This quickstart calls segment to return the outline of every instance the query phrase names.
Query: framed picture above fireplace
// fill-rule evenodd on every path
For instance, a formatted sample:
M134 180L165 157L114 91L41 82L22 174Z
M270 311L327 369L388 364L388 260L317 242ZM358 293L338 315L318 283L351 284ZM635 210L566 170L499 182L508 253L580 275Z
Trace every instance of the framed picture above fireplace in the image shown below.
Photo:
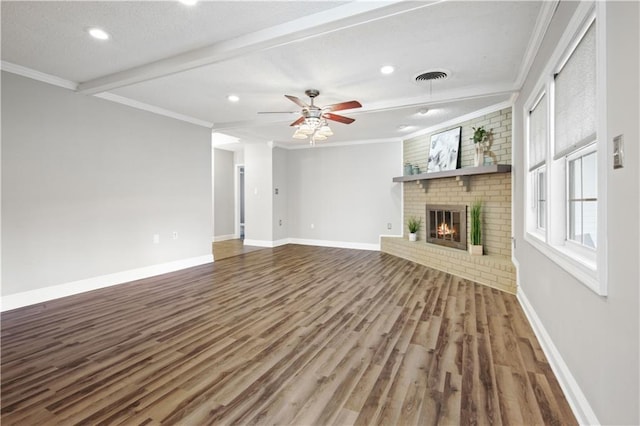
M427 172L438 172L456 169L460 167L460 157L461 127L457 127L431 136L430 148L429 150Z

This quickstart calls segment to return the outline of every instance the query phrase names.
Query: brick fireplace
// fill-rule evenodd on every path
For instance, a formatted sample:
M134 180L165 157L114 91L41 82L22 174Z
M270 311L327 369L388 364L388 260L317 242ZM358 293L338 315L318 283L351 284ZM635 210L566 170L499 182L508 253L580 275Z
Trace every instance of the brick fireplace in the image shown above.
M409 242L407 229L402 237L383 237L381 241L381 251L388 253L492 287L515 293L515 268L511 260L511 172L470 176L467 185L461 186L454 176L430 180L421 184L414 182L396 183L403 186L403 212L405 220L409 217L421 218L424 225L417 242ZM453 126L462 126L461 167L473 167L472 127L484 126L493 132L493 143L491 150L499 164L511 164L511 109L507 108ZM454 249L448 240L445 244L433 244L435 238L427 216L426 205L433 206L464 206L464 212L461 216L457 234L464 237L466 241ZM475 200L482 200L483 205L482 222L484 256L470 256L466 250L469 236L469 208ZM424 135L403 142L403 161L415 164L425 171L431 135ZM456 219L448 222L449 228L456 225ZM463 221L465 229L460 228Z

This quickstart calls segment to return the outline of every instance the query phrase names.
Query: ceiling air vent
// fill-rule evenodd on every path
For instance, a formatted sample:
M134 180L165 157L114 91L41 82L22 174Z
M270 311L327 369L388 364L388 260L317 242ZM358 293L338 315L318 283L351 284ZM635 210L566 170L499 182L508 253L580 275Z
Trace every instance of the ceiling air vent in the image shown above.
M439 71L430 71L422 73L415 77L415 81L419 83L424 82L435 80L441 80L446 79L448 75L446 72L437 70Z

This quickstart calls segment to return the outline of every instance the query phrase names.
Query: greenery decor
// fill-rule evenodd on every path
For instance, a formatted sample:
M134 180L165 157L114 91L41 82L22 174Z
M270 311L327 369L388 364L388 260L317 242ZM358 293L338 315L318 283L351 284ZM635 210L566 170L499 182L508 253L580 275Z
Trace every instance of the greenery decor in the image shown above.
M474 143L484 143L488 137L490 132L483 128L485 127L483 126L479 126L478 128L472 127L474 131L472 139Z
M471 219L470 224L470 240L471 245L482 245L481 215L482 201L476 201L471 205L470 216Z
M410 233L416 233L420 230L421 224L421 218L410 217L407 222L407 225Z

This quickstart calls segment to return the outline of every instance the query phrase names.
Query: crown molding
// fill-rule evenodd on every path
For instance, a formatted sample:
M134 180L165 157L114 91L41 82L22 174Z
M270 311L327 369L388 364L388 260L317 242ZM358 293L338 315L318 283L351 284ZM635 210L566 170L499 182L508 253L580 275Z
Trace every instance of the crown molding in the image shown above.
M336 147L350 146L359 145L366 145L382 143L400 143L404 139L397 137L392 138L373 139L365 140L358 140L341 142L329 143L325 141L318 142L313 146L306 142L304 145L288 145L277 143L276 142L275 146L286 149L290 150L311 149L316 149Z
M48 74L29 68L6 61L1 61L0 65L0 69L18 75L67 89L76 91L78 87L78 83L68 80L49 74Z
M520 90L528 74L548 29L559 3L559 0L551 0L543 2L534 27L533 31L523 58L519 72L515 81L516 90Z
M211 129L213 127L213 123L178 113L128 98L107 92L102 92L93 96L128 106L160 115L186 122Z
M422 129L406 136L403 140L409 140L421 136L427 135L444 129L482 116L493 112L514 106L512 100L510 100L498 103L452 119L424 129Z

